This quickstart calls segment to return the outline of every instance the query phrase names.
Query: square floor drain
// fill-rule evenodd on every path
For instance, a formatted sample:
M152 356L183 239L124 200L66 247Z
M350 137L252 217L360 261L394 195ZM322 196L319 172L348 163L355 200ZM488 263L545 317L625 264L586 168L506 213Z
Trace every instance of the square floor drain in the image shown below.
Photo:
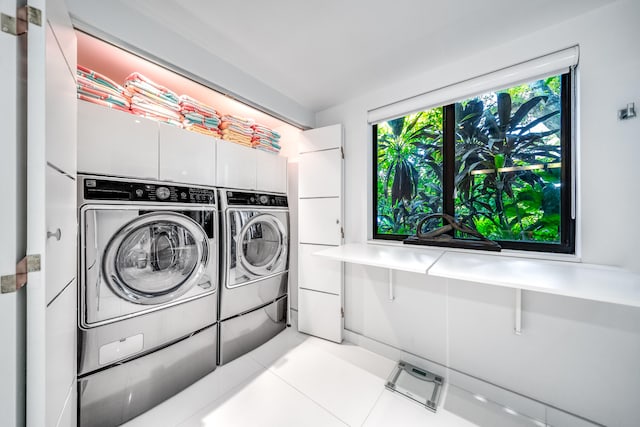
M388 389L401 394L424 406L431 411L436 412L440 396L443 383L443 378L440 376L410 364L406 362L400 361L392 373L386 385Z

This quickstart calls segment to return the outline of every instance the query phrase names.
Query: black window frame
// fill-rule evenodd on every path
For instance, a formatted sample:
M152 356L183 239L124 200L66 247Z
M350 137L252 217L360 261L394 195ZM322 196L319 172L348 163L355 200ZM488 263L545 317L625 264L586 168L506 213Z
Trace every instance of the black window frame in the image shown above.
M562 157L561 162L560 214L560 243L496 240L504 249L552 253L575 254L575 237L576 221L572 211L573 189L573 182L572 159L575 154L572 150L573 96L573 84L574 72L573 68L567 72L560 75L561 79L561 123L560 136ZM443 212L455 217L455 111L454 102L437 108L443 108L443 129L444 133L443 144ZM378 233L378 196L377 192L378 170L378 123L372 125L372 180L371 187L373 198L372 214L373 240L392 240L399 241L405 239L406 235Z

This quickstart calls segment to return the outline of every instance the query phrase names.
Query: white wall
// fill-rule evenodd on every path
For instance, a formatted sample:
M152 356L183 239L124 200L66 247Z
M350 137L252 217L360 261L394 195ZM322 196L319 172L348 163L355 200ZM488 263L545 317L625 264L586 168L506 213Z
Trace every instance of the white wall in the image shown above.
M640 310L626 307L524 291L523 336L513 335L513 290L405 273L396 273L396 301L388 302L386 295L387 272L381 269L346 264L346 327L353 331L449 366L558 407L607 425L640 426L640 408L637 404L640 393ZM579 252L584 262L617 265L639 272L640 231L632 225L640 208L640 199L637 195L640 119L617 121L617 111L631 101L640 107L640 52L637 24L640 20L640 1L620 1L555 26L539 30L524 38L511 40L505 34L505 43L414 76L317 114L317 126L341 123L345 126L346 242L359 242L367 240L370 219L371 131L366 119L367 110L434 89L576 44L580 45L578 84L578 154Z

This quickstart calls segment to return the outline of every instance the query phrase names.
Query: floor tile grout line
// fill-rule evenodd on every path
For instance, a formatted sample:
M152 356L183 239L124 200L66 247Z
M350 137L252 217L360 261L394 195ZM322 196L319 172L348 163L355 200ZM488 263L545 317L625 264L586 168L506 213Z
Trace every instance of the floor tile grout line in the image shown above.
M339 420L349 426L349 424L313 398L300 390L292 384L288 382L285 378L279 375L276 371L272 369L272 364L267 369L283 381L326 410ZM334 357L343 360L323 347L320 340L316 337L311 336L312 340L305 340L301 343L306 343L320 349ZM370 410L369 410L362 423L361 426L365 423L373 409L386 389L383 387ZM361 371L369 375L376 375L361 367L349 362L349 365L353 368ZM376 353L362 347L356 345L359 349L376 356L385 357L379 355ZM395 368L395 364L391 369L386 377L387 378ZM383 383L386 383L386 379L383 379Z
M279 379L288 386L293 389L304 397L308 399L331 415L346 426L351 426L347 422L339 417L323 405L290 383L281 376L271 369L267 369L267 371Z
M252 352L247 354L249 360L253 361L259 369L250 377L242 381L235 386L231 388L214 400L211 401L194 411L185 418L183 418L175 425L179 427L209 406L211 406L223 399L233 395L241 388L253 381L257 376L267 372L271 374L302 396L309 400L343 424L350 427L350 424L319 402L292 384L283 377L277 373L273 366L275 362L303 343L307 343L316 347L317 343L304 339L297 343L295 347L288 350L274 361L270 362L268 366L260 361ZM365 423L371 413L384 392L383 388L370 409L367 414L361 425ZM352 366L361 370L369 374L372 373L355 365ZM360 348L371 354L377 355L376 353L358 346ZM337 358L337 356L324 349L323 350ZM222 369L224 365L217 368Z
M361 427L364 427L371 414L377 405L385 391L385 389L383 388L375 401L361 425Z

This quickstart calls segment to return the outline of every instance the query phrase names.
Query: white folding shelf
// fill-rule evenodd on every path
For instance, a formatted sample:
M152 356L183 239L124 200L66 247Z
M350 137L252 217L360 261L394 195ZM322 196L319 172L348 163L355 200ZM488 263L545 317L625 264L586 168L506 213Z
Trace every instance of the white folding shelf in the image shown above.
M522 290L526 290L629 306L640 307L640 274L615 267L575 262L543 260L510 256L503 254L472 253L436 248L424 248L362 243L344 245L319 251L313 254L338 261L380 267L389 269L389 299L393 301L393 270L405 271L433 276L512 288L516 289L515 300L515 334L521 334L521 316Z
M428 275L527 290L617 304L640 307L640 275L618 268L606 266L573 262L539 260L482 254L453 252L446 252L429 270Z
M385 245L365 244L348 244L321 250L313 254L339 261L411 272L425 274L433 264L445 251L431 248L427 249L414 249L405 247Z

